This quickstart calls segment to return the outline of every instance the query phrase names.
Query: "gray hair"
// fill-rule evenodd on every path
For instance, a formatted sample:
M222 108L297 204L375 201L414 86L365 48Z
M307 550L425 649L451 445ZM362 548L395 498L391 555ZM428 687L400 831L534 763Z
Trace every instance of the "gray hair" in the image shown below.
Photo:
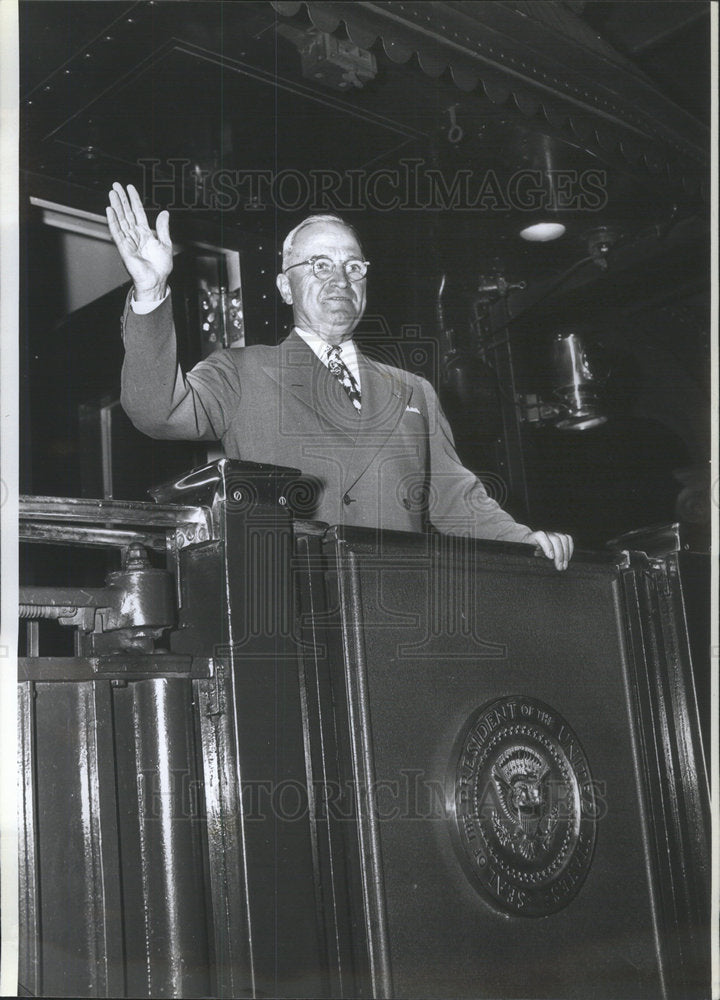
M309 216L292 229L285 238L282 249L282 269L286 269L293 251L296 238L300 232L309 226L318 223L329 222L339 224L352 233L359 246L361 246L358 234L352 226L340 217L334 214L319 214Z

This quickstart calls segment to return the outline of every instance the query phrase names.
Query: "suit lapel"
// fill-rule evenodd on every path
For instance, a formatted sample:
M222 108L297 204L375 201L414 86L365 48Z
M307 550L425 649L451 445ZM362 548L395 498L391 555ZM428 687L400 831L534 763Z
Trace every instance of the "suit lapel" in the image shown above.
M360 415L360 431L348 467L345 483L345 490L350 489L364 473L396 429L412 395L412 389L401 379L373 360L366 358L358 352L361 386L362 407Z
M359 416L338 380L332 375L298 334L294 331L279 345L277 365L262 367L262 372L280 388L282 408L291 424L298 403L315 417L318 435L331 447L338 434L353 445L346 466L345 490L350 489L365 472L396 429L412 396L412 388L403 380L378 363L358 353L361 387L362 406Z
M360 421L357 413L340 383L327 369L301 337L293 330L286 340L279 345L277 366L263 366L262 371L280 387L283 411L294 407L294 403L298 402L312 411L317 421L318 432L328 434L338 431L355 443L360 427Z

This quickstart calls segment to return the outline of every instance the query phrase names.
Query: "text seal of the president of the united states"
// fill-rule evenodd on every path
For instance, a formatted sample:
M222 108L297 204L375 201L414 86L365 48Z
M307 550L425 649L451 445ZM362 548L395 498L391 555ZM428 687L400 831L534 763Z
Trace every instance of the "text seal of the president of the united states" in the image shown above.
M577 894L590 868L594 848L599 805L585 752L572 728L553 708L527 696L509 696L490 702L474 712L455 745L449 776L452 818L459 855L468 876L489 902L507 913L537 917L552 913L567 905Z

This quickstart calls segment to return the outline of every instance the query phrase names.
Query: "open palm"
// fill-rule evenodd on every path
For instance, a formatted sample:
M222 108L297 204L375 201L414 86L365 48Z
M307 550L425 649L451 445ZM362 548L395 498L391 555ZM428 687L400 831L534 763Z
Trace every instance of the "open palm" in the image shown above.
M161 212L157 219L155 232L149 227L146 214L137 191L132 185L128 185L127 193L117 181L109 194L110 206L105 210L111 235L135 286L136 295L147 295L162 297L165 292L165 285L173 265L172 244L169 233L169 215L167 211Z

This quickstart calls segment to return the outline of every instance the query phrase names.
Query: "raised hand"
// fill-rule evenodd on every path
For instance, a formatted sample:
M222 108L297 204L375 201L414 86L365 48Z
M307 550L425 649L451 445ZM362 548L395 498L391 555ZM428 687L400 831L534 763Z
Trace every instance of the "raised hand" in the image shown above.
M572 537L566 534L549 531L534 531L527 541L535 544L547 558L553 561L557 570L565 570L573 554L574 546Z
M173 268L172 244L169 233L169 213L165 210L158 215L155 232L149 228L146 214L137 191L130 183L127 188L127 194L121 185L115 181L109 194L110 205L105 209L111 235L134 284L134 297L137 302L161 299L166 295L167 279Z

